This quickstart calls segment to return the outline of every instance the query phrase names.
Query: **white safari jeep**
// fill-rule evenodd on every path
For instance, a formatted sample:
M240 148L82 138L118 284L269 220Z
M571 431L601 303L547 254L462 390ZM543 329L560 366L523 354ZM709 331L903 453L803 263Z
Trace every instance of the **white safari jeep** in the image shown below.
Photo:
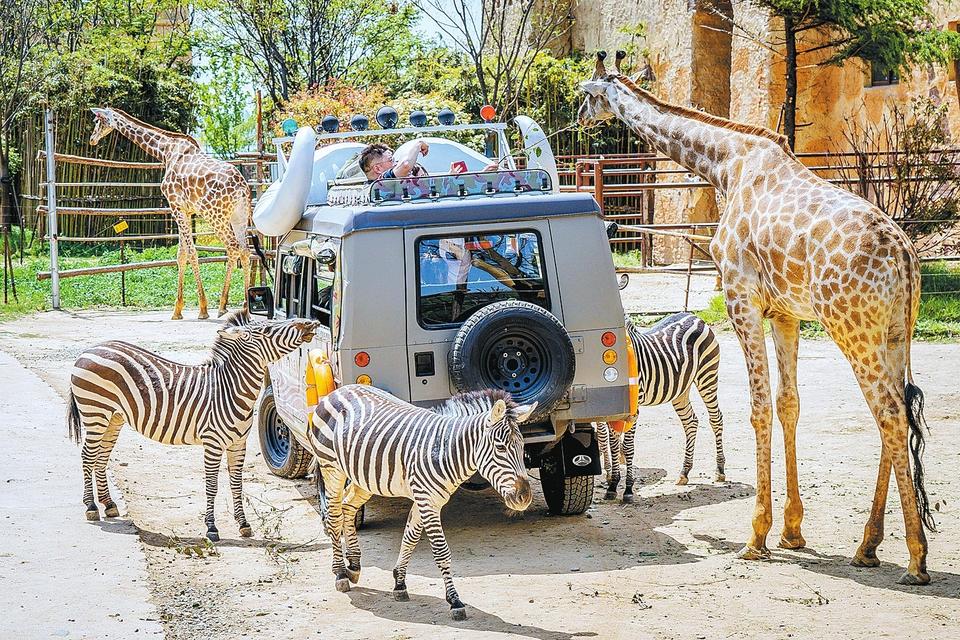
M304 477L312 461L303 444L309 407L338 384L369 383L420 406L437 405L458 392L493 387L507 390L521 403L538 402L537 412L522 426L528 467L537 468L550 512L561 514L581 513L589 506L600 464L593 422L625 420L635 413L636 360L625 333L624 315L604 225L596 202L589 194L559 193L552 153L540 129L528 118L518 118L528 157L526 169L517 170L506 150L505 124L456 125L324 134L318 137L335 142L315 148L317 134L306 128L299 131L288 161L277 146L283 176L258 203L255 223L279 237L273 287L253 287L247 292L251 312L271 317L320 319L324 325L314 341L269 367L269 382L259 402L258 421L262 455L273 473L287 478ZM404 179L356 180L356 156L365 144L335 140L381 135L437 133L485 128L504 170L483 173L490 158L451 140L428 138L430 153L420 161L430 176ZM451 159L465 161L467 173L448 175Z

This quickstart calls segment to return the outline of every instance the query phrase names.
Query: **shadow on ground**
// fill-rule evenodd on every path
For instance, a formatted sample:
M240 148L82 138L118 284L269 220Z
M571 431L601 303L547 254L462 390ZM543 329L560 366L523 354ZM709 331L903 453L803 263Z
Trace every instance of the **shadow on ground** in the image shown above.
M90 523L99 527L106 532L131 535L138 535L143 543L149 546L165 548L202 547L207 544L207 539L203 537L183 537L151 531L138 526L131 519L113 518ZM228 538L222 537L220 541L213 544L217 547L256 548L280 548L302 552L318 551L330 548L329 541L325 540L318 543L298 544L254 537L248 538ZM221 530L221 536L225 533Z
M393 599L392 592L372 589L364 587L354 587L348 594L352 605L381 618L398 622L419 624L430 623L449 626L453 629L517 635L542 640L570 640L583 637L597 637L595 632L575 632L553 631L533 626L509 623L497 616L466 603L467 619L463 621L453 621L450 617L448 603L442 598L412 593L410 602L398 602Z
M889 562L881 562L880 566L873 568L854 567L850 563L852 557L821 553L809 548L786 551L778 548L771 548L771 558L768 562L797 565L808 571L831 577L851 580L867 587L890 590L913 595L956 599L960 598L960 575L946 572L930 571L931 583L923 586L900 585L897 581L906 569L899 565ZM714 550L736 554L744 544L706 535L694 535L695 538L710 545Z

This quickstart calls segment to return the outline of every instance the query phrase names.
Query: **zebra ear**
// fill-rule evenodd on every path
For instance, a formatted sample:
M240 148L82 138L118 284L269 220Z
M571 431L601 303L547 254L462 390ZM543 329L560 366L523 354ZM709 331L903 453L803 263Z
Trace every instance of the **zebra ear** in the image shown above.
M228 340L243 340L247 339L249 335L248 332L237 326L231 326L227 327L224 327L218 330L219 337Z
M504 417L506 413L506 404L502 399L498 399L491 409L487 418L487 426L492 426L500 422Z
M515 408L516 422L520 424L526 421L533 413L536 409L538 402L533 402L532 404L526 405L520 405Z

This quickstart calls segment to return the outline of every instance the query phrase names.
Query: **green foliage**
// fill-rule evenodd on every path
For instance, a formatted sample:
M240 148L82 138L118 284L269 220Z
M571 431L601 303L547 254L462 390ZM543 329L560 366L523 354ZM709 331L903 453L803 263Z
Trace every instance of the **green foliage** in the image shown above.
M240 151L248 147L253 141L255 124L248 109L251 98L248 91L249 79L242 65L236 57L218 57L213 58L207 70L210 80L198 86L199 108L200 122L203 142L211 148L216 155L222 158L232 158Z

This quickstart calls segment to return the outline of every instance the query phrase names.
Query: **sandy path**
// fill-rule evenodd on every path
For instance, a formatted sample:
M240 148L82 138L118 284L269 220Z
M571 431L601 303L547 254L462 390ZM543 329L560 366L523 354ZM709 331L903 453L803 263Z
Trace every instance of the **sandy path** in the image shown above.
M347 594L335 592L329 568L329 544L321 536L312 487L267 475L255 439L249 446L245 478L255 539L240 541L230 515L224 473L217 509L222 537L218 557L187 557L204 530L201 449L162 447L125 430L110 465L122 495L121 510L138 526L151 580L152 597L170 638L432 638L441 632L452 637L606 638L831 637L860 638L957 635L960 591L960 444L960 392L955 381L960 345L915 345L914 371L927 396L927 417L932 431L927 448L928 492L940 506L940 533L930 534L930 586L917 589L895 584L908 559L896 491L891 490L881 568L868 570L848 566L869 509L879 455L878 435L847 365L830 342L806 341L801 345L800 382L802 412L798 437L801 488L807 513L803 531L811 548L794 552L774 550L772 561L758 563L739 561L734 553L747 537L753 500L753 437L748 422L743 359L732 333L722 334L721 406L726 417L727 485L711 484L712 439L704 426L689 487L672 484L681 460L682 430L669 407L644 411L638 445L641 485L636 505L602 502L600 490L588 517L548 518L540 494L524 517L509 519L494 494L460 492L443 513L458 586L471 618L459 624L449 619L440 581L426 544L419 547L410 567L410 603L392 602L390 577L406 513L403 502L374 499L368 507L368 526L361 534L365 564L360 586ZM186 360L199 360L217 325L210 322L169 322L165 313L128 314L105 312L70 315L47 313L0 326L0 344L57 389L63 391L72 359L85 345L110 337L125 337ZM782 451L774 444L774 544L782 522L783 488ZM61 415L52 415L50 427L60 431ZM136 530L118 524L117 535Z

